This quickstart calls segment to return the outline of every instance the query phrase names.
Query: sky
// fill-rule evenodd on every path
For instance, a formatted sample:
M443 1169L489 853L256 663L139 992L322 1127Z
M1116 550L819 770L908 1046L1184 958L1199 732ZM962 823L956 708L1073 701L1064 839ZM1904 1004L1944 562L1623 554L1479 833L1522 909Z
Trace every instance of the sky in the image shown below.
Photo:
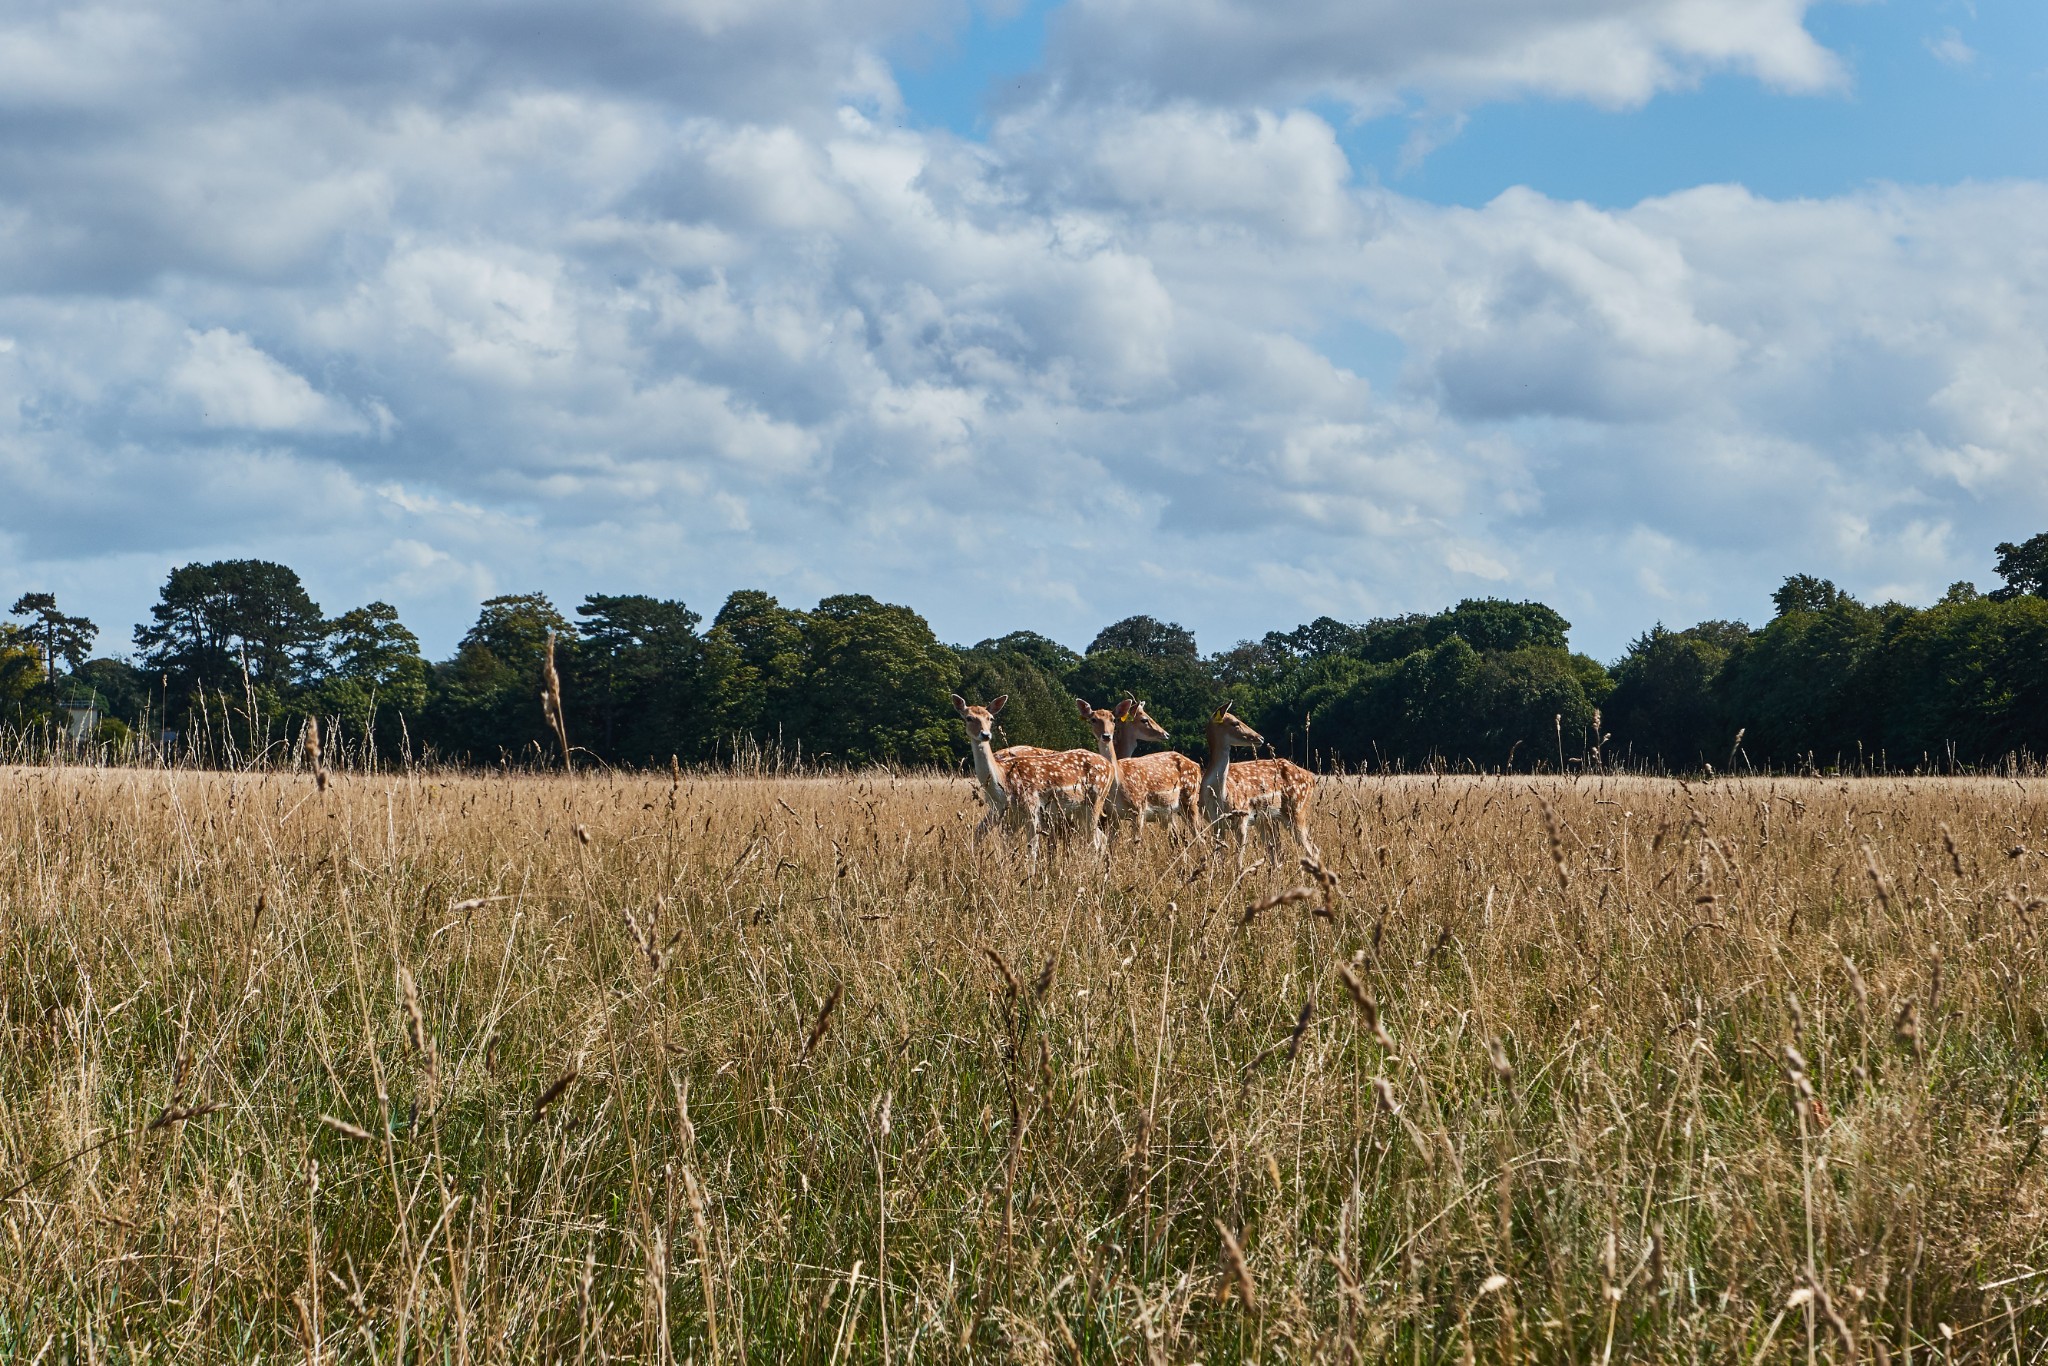
M328 613L384 599L443 657L493 593L656 593L710 616L734 588L764 588L799 608L844 591L911 604L956 643L1028 628L1078 646L1135 611L1183 622L1209 651L1326 614L1353 621L1490 596L1545 600L1573 621L1575 646L1610 661L1650 624L1769 617L1769 592L1789 573L1824 574L1865 599L1929 603L1960 578L1992 585L1993 545L2048 528L2048 6L2025 0L743 0L371 0L315 8L279 0L19 0L0 11L0 594L52 589L118 652L175 564L240 556L290 563Z

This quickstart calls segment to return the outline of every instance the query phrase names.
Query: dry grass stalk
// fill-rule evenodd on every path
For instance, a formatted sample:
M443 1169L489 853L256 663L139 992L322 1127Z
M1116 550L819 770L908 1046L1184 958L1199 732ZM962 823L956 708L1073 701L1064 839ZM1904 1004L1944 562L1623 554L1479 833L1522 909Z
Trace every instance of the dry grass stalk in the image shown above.
M1262 1064L1274 1055L1284 1051L1288 1062L1293 1063L1297 1057L1313 1015L1313 998L1304 1002L1288 1035L1261 1051L1244 1069L1247 1079Z
M1258 1313L1259 1299L1256 1285L1237 1235L1219 1219L1215 1223L1220 1239L1221 1255L1228 1278L1225 1284L1226 1293L1234 1292L1246 1312Z
M531 1109L531 1119L538 1121L549 1107L561 1097L579 1077L579 1069L572 1068L554 1080L536 1099Z
M193 1119L213 1114L228 1108L227 1102L215 1101L202 1101L191 1105L173 1103L160 1112L146 1127L146 1132L157 1132Z
M1240 923L1248 925L1259 915L1268 910L1281 906L1315 899L1319 895L1317 887L1300 886L1277 892L1247 906Z
M1545 827L1553 869L1561 893L1569 895L1571 887L1571 874L1568 863L1561 825L1555 809L1548 800L1543 800L1540 805Z
M1394 1050L1395 1042L1383 1023L1376 998L1350 965L1339 963L1337 970L1339 977L1377 1043L1389 1052Z
M831 991L822 1003L799 1054L799 1060L807 1059L824 1037L830 1025L833 1015L841 1000L844 989L843 983L835 983Z
M1225 1360L1258 1353L1384 1359L1694 1361L1771 1359L1805 1310L1820 1357L1980 1355L2048 1339L2037 1252L2048 1240L2048 1164L2030 1105L2048 986L2032 966L2044 922L2036 859L2002 852L2048 843L2048 783L1991 781L1383 778L1319 783L1319 860L1244 874L1156 841L1115 860L1055 859L1025 876L964 836L978 813L965 780L919 774L796 780L617 774L486 778L429 770L329 788L316 821L297 815L303 774L0 770L0 1186L0 1340L75 1358L407 1359L428 1341L457 1361L596 1362L933 1354L932 1324L951 1324L943 1354ZM1218 1217L1267 1270L1254 1315L1214 1310L1219 1251L1185 1234ZM1372 886L1373 912L1239 930L1229 912L1305 885L1304 908L1336 908L1336 867ZM1357 1022L1307 1045L1325 972L1352 998ZM696 1257L685 1315L672 1313L676 1247ZM1716 894L1712 939L1692 933L1705 891ZM138 1078L173 1102L135 1113ZM792 1019L811 982L837 998ZM1558 843L1528 838L1545 802ZM1284 1082L1248 1092L1285 1055ZM1247 1303L1224 1255L1223 1293Z
M1006 993L1013 1001L1021 994L1021 985L1016 975L1002 955L993 948L984 948L984 952L992 964L1004 985Z
M306 762L313 768L317 791L325 792L328 785L328 770L324 760L318 718L308 717L303 726L303 743Z
M687 1201L692 1221L692 1234L699 1267L711 1360L716 1361L722 1357L717 1314L717 1299L714 1287L705 1200L694 1170L686 1164L683 1169Z
M349 1122L328 1114L322 1114L318 1120L321 1125L353 1141L364 1142L371 1141L374 1137L369 1131Z
M567 737L560 678L556 663L556 633L551 630L547 634L543 663L542 686L540 697L544 718L556 739L563 769L568 772L572 767L572 751Z

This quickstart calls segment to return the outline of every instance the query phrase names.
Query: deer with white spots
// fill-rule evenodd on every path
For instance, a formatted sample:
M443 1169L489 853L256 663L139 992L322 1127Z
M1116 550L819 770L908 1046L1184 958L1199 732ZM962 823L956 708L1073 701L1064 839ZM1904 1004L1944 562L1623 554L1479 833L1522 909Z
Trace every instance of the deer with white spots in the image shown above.
M1148 816L1170 821L1176 814L1185 820L1193 834L1201 771L1187 756L1168 751L1133 758L1133 752L1141 742L1163 743L1171 737L1136 699L1128 697L1111 709L1091 709L1085 701L1075 700L1094 733L1101 753L1115 764L1116 782L1107 804L1114 824L1128 818L1134 819L1133 843L1141 841Z
M985 770L976 760L976 779L985 803L989 809L977 830L977 835L1000 819L1006 806L1006 800L994 775L994 767ZM1051 753L1057 752L1030 745L1016 745L993 751L993 756L1000 765L1016 755ZM1007 703L1007 695L1001 695L992 700L985 708L968 710L982 710L987 712L991 725L989 729L992 737L994 716L1000 713ZM952 699L957 711L963 704L963 699L954 694ZM969 727L971 739L974 727L970 720Z
M1270 855L1277 862L1280 829L1284 824L1306 855L1320 858L1308 831L1316 788L1315 774L1287 760L1279 758L1232 763L1231 748L1235 745L1254 746L1265 743L1262 736L1233 714L1227 705L1215 711L1207 728L1208 761L1201 775L1201 807L1203 818L1211 827L1227 820L1235 832L1241 866L1251 824L1263 824Z
M1068 818L1090 832L1091 842L1098 850L1106 845L1100 826L1104 805L1114 784L1115 767L1100 755L1087 750L1051 751L1018 746L997 753L992 750L993 717L1008 700L999 696L989 707L972 706L955 693L951 699L968 732L976 776L991 810L977 828L977 836L998 822L1025 828L1031 857L1036 859L1042 834L1058 819Z

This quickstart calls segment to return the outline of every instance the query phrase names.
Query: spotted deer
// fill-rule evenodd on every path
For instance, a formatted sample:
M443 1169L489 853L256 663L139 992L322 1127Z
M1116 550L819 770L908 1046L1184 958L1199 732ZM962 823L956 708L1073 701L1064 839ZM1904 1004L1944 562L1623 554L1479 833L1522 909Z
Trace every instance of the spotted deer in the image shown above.
M1084 720L1090 724L1101 752L1116 764L1116 781L1107 806L1114 825L1133 818L1133 842L1141 842L1146 821L1152 815L1166 821L1180 815L1193 833L1201 769L1188 757L1169 751L1133 758L1133 752L1140 742L1165 742L1170 736L1146 711L1143 704L1129 697L1110 709L1091 709L1086 702L1076 699Z
M1091 833L1091 843L1099 850L1106 842L1100 828L1102 811L1114 782L1114 766L1100 755L1086 750L1049 751L1012 747L997 755L992 749L993 717L1007 700L1005 695L987 707L972 706L957 694L951 699L968 732L977 780L991 808L975 832L979 835L999 822L1026 829L1030 856L1037 857L1041 835L1059 817L1070 817Z
M1278 859L1279 826L1286 825L1306 855L1320 857L1308 831L1317 781L1312 773L1285 759L1255 760L1233 764L1229 753L1234 745L1255 746L1264 743L1261 735L1235 716L1227 705L1216 710L1207 727L1208 761L1201 773L1201 815L1211 827L1228 820L1236 836L1241 865L1251 824L1263 824L1271 857Z
M985 803L989 809L977 830L977 834L1000 819L1006 805L1000 787L993 777L993 770L985 771L977 761L976 768L976 779ZM1018 754L1052 752L1034 746L1018 745L994 751L994 757L1001 763ZM992 724L994 717L1002 711L1007 702L1007 695L1001 695L992 700L985 709ZM954 694L953 699L957 710L963 703L963 699ZM973 728L970 722L970 735Z

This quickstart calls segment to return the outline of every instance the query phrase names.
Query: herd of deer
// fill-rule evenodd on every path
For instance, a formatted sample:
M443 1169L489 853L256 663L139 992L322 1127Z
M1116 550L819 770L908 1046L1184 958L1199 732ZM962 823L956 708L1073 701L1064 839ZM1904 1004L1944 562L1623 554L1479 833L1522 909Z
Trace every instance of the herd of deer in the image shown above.
M1306 855L1317 856L1308 830L1317 779L1306 769L1280 758L1231 763L1232 747L1261 745L1264 738L1223 706L1211 716L1207 729L1208 764L1201 766L1173 750L1135 756L1140 743L1162 743L1171 738L1134 697L1110 709L1097 709L1077 698L1076 705L1095 735L1098 749L1049 750L1027 745L992 749L994 719L1008 700L1000 695L986 706L973 706L956 694L951 699L968 732L976 776L989 810L976 834L1001 826L1025 830L1031 856L1036 859L1042 834L1058 826L1088 830L1094 847L1107 850L1104 817L1116 825L1134 821L1133 840L1140 840L1148 817L1184 821L1191 837L1224 824L1234 835L1241 864L1252 824L1261 825L1276 856L1280 829L1286 827Z

